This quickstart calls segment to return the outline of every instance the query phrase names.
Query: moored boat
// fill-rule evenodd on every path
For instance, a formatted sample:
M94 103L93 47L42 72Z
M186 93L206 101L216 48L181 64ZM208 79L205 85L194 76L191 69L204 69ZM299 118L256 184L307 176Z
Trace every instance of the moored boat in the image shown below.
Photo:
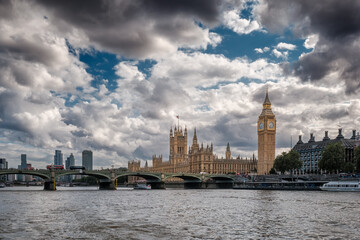
M320 189L326 191L331 191L348 192L360 192L360 182L341 181L336 181L338 182L333 181L335 182L329 182L324 184Z
M137 190L150 190L151 189L151 185L142 184L138 184L132 189Z

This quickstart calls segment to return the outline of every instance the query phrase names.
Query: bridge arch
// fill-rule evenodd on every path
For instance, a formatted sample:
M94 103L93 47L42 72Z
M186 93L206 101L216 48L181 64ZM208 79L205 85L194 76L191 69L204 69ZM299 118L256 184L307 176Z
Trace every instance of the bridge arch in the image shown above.
M115 179L117 179L121 177L133 176L137 177L141 177L145 179L146 181L157 182L161 182L161 176L158 176L154 174L148 173L135 172L131 173L123 173L116 176L115 175Z
M10 175L15 174L30 175L39 177L45 180L50 180L50 173L49 175L45 173L39 172L32 172L31 170L27 171L23 170L5 170L0 172L0 175Z
M83 171L85 172L80 173L80 171L68 171L60 174L56 174L55 178L58 178L62 176L73 175L85 175L94 177L98 179L104 179L111 180L110 176L108 176L104 174L100 173L89 172Z
M167 179L175 177L183 179L185 181L198 182L202 182L202 178L198 176L189 174L173 174L166 176L164 179L165 182Z
M207 176L206 176L204 180L207 181L212 181L210 180L219 181L234 182L234 178L233 176L225 175L209 175Z

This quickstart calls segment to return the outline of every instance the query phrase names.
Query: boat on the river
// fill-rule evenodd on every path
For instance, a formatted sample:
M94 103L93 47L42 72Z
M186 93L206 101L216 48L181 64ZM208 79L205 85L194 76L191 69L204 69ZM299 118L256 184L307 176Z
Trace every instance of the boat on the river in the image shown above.
M0 188L5 188L6 185L5 184L1 182L0 184Z
M338 182L333 181L335 182L329 182L324 184L320 189L326 191L332 191L349 192L360 192L360 182L341 181L336 181Z
M142 184L138 184L132 189L137 190L150 190L151 189L151 185Z

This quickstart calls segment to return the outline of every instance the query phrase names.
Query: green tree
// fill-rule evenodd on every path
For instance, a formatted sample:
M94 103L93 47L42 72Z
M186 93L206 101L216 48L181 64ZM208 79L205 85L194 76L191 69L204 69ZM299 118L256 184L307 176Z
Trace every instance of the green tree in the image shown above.
M360 173L360 145L358 146L354 149L354 158L356 166L356 172L359 173Z
M342 170L346 173L353 173L355 168L354 164L350 162L346 162L343 167Z
M320 169L325 170L331 172L336 172L337 170L341 170L344 166L345 160L344 162L345 156L345 149L343 145L339 142L335 143L331 143L329 144L323 149L320 161L319 161L318 165Z
M278 172L279 170L282 174L286 171L287 171L295 169L299 169L302 165L302 162L299 155L296 151L291 150L289 153L284 152L275 159L273 168L275 168Z

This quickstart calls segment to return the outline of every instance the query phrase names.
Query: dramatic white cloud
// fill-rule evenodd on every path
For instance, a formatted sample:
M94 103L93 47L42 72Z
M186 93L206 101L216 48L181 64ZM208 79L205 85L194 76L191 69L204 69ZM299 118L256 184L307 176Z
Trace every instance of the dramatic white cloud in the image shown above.
M271 49L269 47L266 47L262 48L255 48L254 51L258 53L264 53L269 51Z
M235 32L239 34L248 34L256 30L260 30L261 28L257 21L256 20L252 20L244 19L240 17L240 9L234 9L224 13L223 20L224 25L231 29Z
M307 37L304 43L304 47L308 49L310 49L315 47L319 39L318 35L311 35Z
M277 49L273 49L272 52L272 54L278 58L280 58L287 59L288 55L288 51L278 51Z
M294 50L296 49L296 45L291 44L287 43L281 42L277 44L276 48L278 49L285 50L283 49L290 50Z

